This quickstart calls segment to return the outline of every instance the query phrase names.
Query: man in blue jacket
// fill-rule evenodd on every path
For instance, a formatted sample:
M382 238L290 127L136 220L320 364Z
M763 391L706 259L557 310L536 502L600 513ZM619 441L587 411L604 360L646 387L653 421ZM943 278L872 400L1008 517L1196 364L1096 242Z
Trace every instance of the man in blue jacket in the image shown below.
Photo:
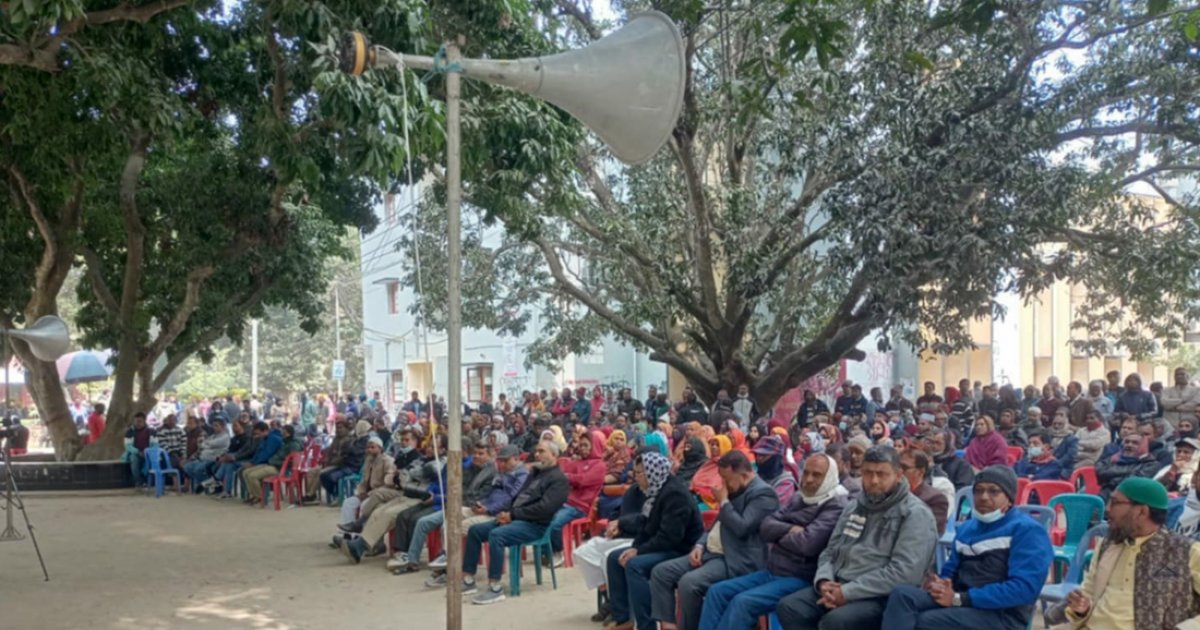
M1006 466L987 467L976 476L974 484L974 506L972 518L958 527L950 560L942 567L939 578L929 577L921 588L907 585L898 585L889 597L882 624L883 630L912 630L930 627L951 627L1020 630L1028 626L1053 556L1047 532L1041 525L1014 507L1018 484L1016 474Z

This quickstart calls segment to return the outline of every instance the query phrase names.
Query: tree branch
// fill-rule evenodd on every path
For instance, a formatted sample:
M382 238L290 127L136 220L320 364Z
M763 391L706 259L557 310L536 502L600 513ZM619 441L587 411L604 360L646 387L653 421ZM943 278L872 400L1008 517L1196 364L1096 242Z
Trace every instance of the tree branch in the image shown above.
M1133 133L1139 133L1149 135L1165 135L1174 137L1189 143L1200 144L1200 134L1183 125L1165 125L1137 121L1129 123L1104 126L1084 126L1060 133L1054 137L1055 142L1059 144L1078 139L1089 138L1102 138Z
M539 237L532 241L540 250L560 290L582 303L595 313L626 334L655 350L664 350L668 346L665 342L649 332L623 318L594 296L573 283L567 276L561 260L551 244Z
M12 65L28 67L40 71L53 73L63 70L58 61L58 53L62 43L86 26L94 26L127 21L145 23L157 15L189 4L191 0L159 0L161 1L138 5L132 5L124 2L113 8L93 11L58 26L56 30L36 41L34 46L23 46L8 44L0 44L0 65Z
M578 6L571 0L556 0L556 4L563 13L572 17L578 22L592 40L600 39L603 35L594 22L591 13Z
M94 293L105 310L111 323L115 326L120 313L120 307L103 277L103 265L95 251L86 246L81 246L80 251L85 261L87 274Z

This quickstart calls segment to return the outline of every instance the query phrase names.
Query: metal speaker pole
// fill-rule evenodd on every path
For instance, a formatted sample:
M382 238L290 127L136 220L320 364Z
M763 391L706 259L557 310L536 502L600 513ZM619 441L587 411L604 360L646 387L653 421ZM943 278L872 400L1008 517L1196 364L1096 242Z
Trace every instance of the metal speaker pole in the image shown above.
M639 14L619 29L584 48L544 57L509 60L460 59L461 74L469 78L509 87L540 98L561 108L585 124L605 142L617 158L628 164L639 164L652 158L668 139L680 115L685 87L685 51L678 28L670 18L661 12L652 11ZM438 62L434 58L395 53L381 46L372 46L363 33L353 32L344 36L339 54L341 70L357 75L372 67L404 66L426 70L433 69Z

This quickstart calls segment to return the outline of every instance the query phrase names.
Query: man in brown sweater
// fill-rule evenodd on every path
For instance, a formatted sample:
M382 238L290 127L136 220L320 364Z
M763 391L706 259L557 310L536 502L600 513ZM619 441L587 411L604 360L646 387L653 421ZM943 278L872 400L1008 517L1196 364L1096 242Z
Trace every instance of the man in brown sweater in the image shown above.
M944 533L949 511L949 502L946 495L930 485L929 480L932 469L932 461L924 451L915 448L903 451L900 455L901 472L907 478L912 493L930 508L936 521L939 537Z

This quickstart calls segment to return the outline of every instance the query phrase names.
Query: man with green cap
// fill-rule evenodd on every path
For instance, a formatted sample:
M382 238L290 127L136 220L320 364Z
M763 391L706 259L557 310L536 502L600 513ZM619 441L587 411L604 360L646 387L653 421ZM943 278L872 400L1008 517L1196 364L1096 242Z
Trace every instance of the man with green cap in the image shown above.
M1107 539L1101 543L1089 566L1082 586L1069 594L1067 599L1050 610L1047 619L1053 623L1069 622L1074 629L1099 630L1155 630L1194 626L1200 618L1200 545L1165 529L1169 497L1164 487L1152 479L1132 477L1123 481L1112 494L1106 512L1109 529Z

